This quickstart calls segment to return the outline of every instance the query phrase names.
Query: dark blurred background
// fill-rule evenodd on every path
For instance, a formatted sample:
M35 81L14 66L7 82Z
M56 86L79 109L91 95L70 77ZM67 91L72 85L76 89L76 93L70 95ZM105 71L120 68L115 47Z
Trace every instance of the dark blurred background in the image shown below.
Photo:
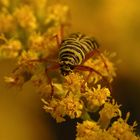
M115 1L109 0L69 0L71 1L63 0L59 0L60 3L67 4L70 8L71 12L72 24L72 32L77 31L83 32L87 34L93 35L97 39L101 46L101 51L106 50L110 52L116 52L115 63L117 60L121 60L121 62L116 64L117 70L117 76L113 83L113 91L112 95L118 103L122 105L121 110L122 108L124 119L127 111L131 113L129 121L131 125L133 121L137 121L140 124L140 73L140 30L140 7L139 9L140 1L138 0L119 0ZM8 88L3 81L3 76L7 75L11 72L15 65L15 60L0 60L0 127L0 140L66 140L73 140L75 136L75 130L76 120L67 122L61 124L57 124L42 108L43 105L36 91L30 83L25 84L22 89ZM140 134L140 126L139 124L137 128L137 133ZM47 0L51 3L52 1ZM57 0L53 1L58 2Z

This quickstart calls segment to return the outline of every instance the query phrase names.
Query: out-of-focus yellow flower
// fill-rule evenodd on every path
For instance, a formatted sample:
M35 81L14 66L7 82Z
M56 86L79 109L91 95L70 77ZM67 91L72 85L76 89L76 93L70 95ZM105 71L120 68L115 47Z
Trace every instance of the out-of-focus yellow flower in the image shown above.
M27 0L30 1L30 5L32 8L35 14L38 21L38 24L42 25L40 26L44 25L44 21L46 18L48 6L48 0ZM40 28L42 28L41 26Z
M38 33L34 33L30 35L28 41L28 46L30 50L33 50L39 53L41 53L39 52L43 50L44 52L45 46L44 42L45 44L43 36Z
M29 80L30 80L34 72L35 73L36 71L36 67L37 69L38 62L36 63L37 62L32 62L32 60L34 60L38 59L37 54L33 52L30 51L30 52L23 51L20 57L19 58L18 62L18 66L14 69L11 76L5 77L5 80L8 84L16 86L22 87L23 84Z
M15 79L12 77L5 76L4 79L6 83L15 83Z
M3 52L3 54L6 58L8 56L10 58L14 58L18 56L22 48L22 45L20 41L18 40L10 40L8 43L2 46L1 45L1 49L2 49L4 50L0 52Z
M20 88L22 87L24 83L28 81L31 77L32 74L28 71L27 70L20 67L21 68L19 68L14 71L14 75L10 76L5 76L4 79L10 86L16 86Z
M40 14L44 14L41 12L45 12L44 11L44 8L46 8L45 10L48 11L46 10L47 8L46 5L47 7L48 0L39 0L41 1L35 0L28 0L30 4L31 7L35 9L34 10L35 12L39 12ZM43 11L42 11L42 10L43 10Z
M21 54L21 55L18 60L18 65L20 65L24 66L24 65L28 66L32 68L31 66L33 66L37 63L34 62L37 62L32 60L38 60L38 54L33 51L23 51Z
M0 7L1 5L7 7L8 7L10 3L9 0L1 0L0 3Z
M6 9L2 12L0 12L0 33L6 33L13 32L15 28L15 24L13 16L9 13L8 12Z
M22 7L18 8L14 11L13 15L16 20L16 21L20 27L24 28L24 30L31 31L36 29L37 27L37 22L34 14L33 11L30 6L26 5L22 5Z
M46 19L45 23L48 24L53 23L55 25L59 25L61 24L59 23L64 24L68 23L70 17L69 12L69 7L65 5L57 4L56 5L50 6L48 9L48 17L46 17Z
M3 35L2 37L1 35L0 40L4 42L4 44L3 42L0 46L0 57L5 58L13 58L17 57L22 49L22 45L20 41L16 39L7 40Z
M43 58L57 57L55 56L59 54L58 53L59 46L58 46L56 38L54 38L50 35L47 34L47 33L40 35L42 34L36 33L34 33L30 35L28 41L28 48L30 51L34 51L35 52L40 56Z
M66 27L68 27L69 29L70 25L70 11L68 6L66 5L59 4L55 4L52 6L48 7L46 17L45 22L44 22L46 27L50 27L47 30L47 34L54 36L55 36L57 35L59 38L60 43L62 39L61 32L61 31L63 32L63 36L64 38L66 31L67 33Z

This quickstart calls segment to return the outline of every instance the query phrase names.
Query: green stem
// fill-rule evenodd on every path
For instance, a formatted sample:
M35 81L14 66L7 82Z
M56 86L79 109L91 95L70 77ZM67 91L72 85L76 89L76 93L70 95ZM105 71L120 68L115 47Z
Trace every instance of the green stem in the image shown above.
M88 112L85 111L82 115L81 118L83 120L88 120L92 121L92 120Z

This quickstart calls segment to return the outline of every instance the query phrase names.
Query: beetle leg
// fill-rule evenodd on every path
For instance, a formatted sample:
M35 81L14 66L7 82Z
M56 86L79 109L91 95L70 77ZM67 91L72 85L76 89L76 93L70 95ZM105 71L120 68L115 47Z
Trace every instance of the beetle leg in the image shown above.
M107 71L109 74L109 70L104 58L103 57L100 51L98 50L100 49L94 49L94 50L90 52L87 54L86 55L84 61L81 63L83 63L93 56L93 55L98 54L102 60Z
M48 81L51 87L51 98L54 94L54 87L52 83L52 79L50 78L48 73L49 71L53 71L59 68L60 66L58 62L57 64L45 69L45 72L48 79Z
M89 71L89 73L87 77L85 79L81 86L82 90L85 91L83 90L86 82L88 82L89 79L92 73L93 72L97 74L102 77L103 81L106 83L107 83L109 90L112 91L112 88L109 82L106 77L101 74L101 73L94 69L90 67L81 65L79 65L75 67L75 70L84 71Z

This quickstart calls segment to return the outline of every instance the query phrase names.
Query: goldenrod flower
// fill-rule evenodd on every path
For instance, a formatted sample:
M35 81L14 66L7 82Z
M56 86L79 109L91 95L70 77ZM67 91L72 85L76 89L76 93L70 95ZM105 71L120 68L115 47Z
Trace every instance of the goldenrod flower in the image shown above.
M20 27L24 28L24 30L31 31L35 30L37 27L37 22L34 14L30 6L26 5L22 5L22 7L15 9L14 13L13 14L13 15L17 22Z
M94 57L96 58L90 59L88 59L84 64L84 65L89 66L93 68L100 73L105 77L107 77L107 78L110 83L112 82L114 77L116 76L116 72L115 72L116 70L114 66L114 63L111 62L108 57L104 56L107 54L99 54L101 55ZM95 84L96 83L102 79L103 78L99 75L93 72L88 82L93 82L93 80Z
M87 60L83 65L93 68L93 72L79 70L74 68L73 72L66 76L62 76L60 73L59 68L58 56L60 44L67 32L65 27L70 26L70 13L68 5L59 4L47 5L48 0L42 0L40 1L36 0L22 1L22 6L19 1L1 0L0 3L1 8L0 11L0 58L18 58L17 66L10 75L5 77L5 81L9 84L15 86L22 87L26 82L30 80L36 88L40 95L44 105L43 107L46 112L50 114L58 123L66 121L67 116L72 119L79 118L83 120L83 123L77 123L77 129L76 140L137 140L139 139L134 132L135 122L133 126L127 124L128 115L124 121L122 118L120 107L111 96L110 85L116 75L116 69L110 56L114 54L100 53ZM99 116L96 121L93 119L95 114ZM120 118L117 120L111 123L112 118ZM61 31L62 27L64 32L64 36L61 35ZM55 69L54 65L57 64Z
M112 126L108 129L101 129L101 127L97 122L91 121L84 121L81 125L79 122L77 125L77 131L76 140L139 140L139 137L138 137L134 134L133 129L135 125L133 126L128 125L126 121L121 118L118 119L118 120L114 122Z
M48 102L43 100L42 100L45 104L43 108L44 108L46 112L49 112L52 116L53 117L57 120L56 121L60 123L61 122L65 121L65 118L63 117L68 116L72 119L77 118L79 118L81 116L83 107L83 104L78 98L71 94L68 95L64 98L60 99L54 98L52 98L52 100Z
M45 49L45 45L44 42L45 44L44 39L45 38L41 37L43 36L38 33L34 33L30 35L28 39L28 46L30 50L34 50L36 52L41 53L39 52Z
M99 131L101 131L100 128L100 127L97 123L93 121L94 122L90 121L86 120L88 121L84 121L82 124L78 123L76 127L77 127L77 129L76 140L96 140L97 136Z
M35 62L37 61L34 62L33 60L38 60L38 54L33 51L23 51L21 54L20 58L19 56L18 65L22 66L20 65L24 66L28 66L32 68L32 65L33 67L36 63Z
M99 128L98 127L100 126L95 125L95 127L93 122L89 122L91 123L87 124L86 125L87 121L85 122L84 120L83 124L78 124L77 127L77 131L76 140L117 140L116 138L111 135L111 134L104 130L102 130Z
M135 124L132 126L128 125L127 122L128 118L127 117L129 117L128 115L125 120L124 120L121 118L120 118L112 124L112 126L108 129L109 133L115 137L116 138L120 140L138 140L138 137L134 134L133 130L135 126Z
M15 24L13 16L12 16L5 8L3 12L0 12L0 33L8 33L13 32L15 28Z
M7 40L6 38L4 45L3 43L0 47L0 57L5 58L16 58L19 54L22 49L22 45L20 41L15 39Z
M64 24L68 23L70 17L68 16L70 16L69 13L69 7L65 5L57 4L55 5L54 5L48 8L48 17L46 19L45 23L47 24L54 23L54 25L59 25L61 24L59 23Z
M94 89L88 89L88 91L86 91L83 95L84 101L85 99L85 104L88 110L88 111L93 112L97 111L99 108L100 107L106 102L108 97L110 97L110 92L108 88L101 88L101 85L98 85L97 89L93 88Z
M105 103L103 108L101 109L99 113L100 115L99 124L100 124L102 128L107 128L110 123L111 119L118 116L121 117L121 112L119 108L120 106L116 103L115 103L114 99L111 104L111 102L107 102Z
M65 77L65 81L63 85L65 86L63 87L69 91L72 91L73 94L79 94L81 91L81 86L84 81L83 77L79 74L77 73L73 73L69 74L69 75Z

